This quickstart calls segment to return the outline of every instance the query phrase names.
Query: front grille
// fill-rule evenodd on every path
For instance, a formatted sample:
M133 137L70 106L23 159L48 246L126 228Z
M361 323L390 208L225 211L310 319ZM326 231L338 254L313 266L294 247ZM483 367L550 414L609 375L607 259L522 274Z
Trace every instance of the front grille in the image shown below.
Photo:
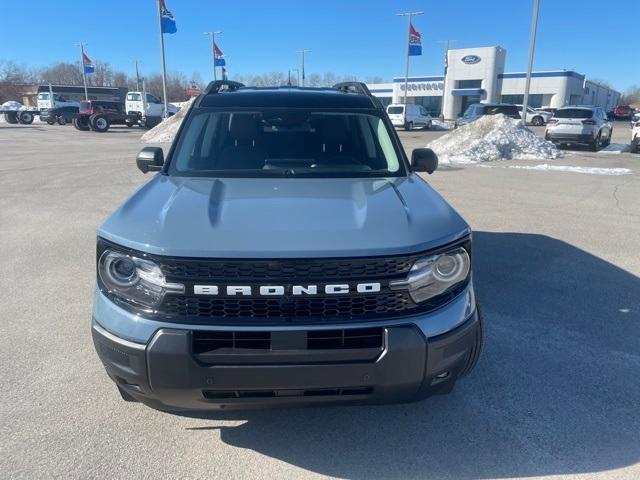
M390 315L417 307L406 292L394 292L388 291L379 294L371 295L331 297L294 297L248 298L222 297L224 298L188 296L182 295L178 296L168 295L163 302L161 310L167 314L179 316L241 318L249 319L256 318L329 318Z
M376 348L381 348L383 341L383 328L364 328L362 329L319 330L307 332L307 350L357 349Z
M370 395L373 391L372 387L365 386L365 387L335 388L310 389L306 390L301 389L297 390L290 389L278 390L205 390L202 392L205 399L212 400L232 399L253 398L299 397L336 396L347 396Z
M271 336L270 332L221 331L197 331L192 333L192 350L194 354L199 354L222 349L239 349L262 350L269 350L271 346Z
M252 260L232 260L214 259L210 260L192 259L161 259L160 264L161 268L167 277L173 281L185 281L199 279L232 281L248 280L255 284L264 280L279 281L298 280L302 279L306 282L319 281L326 282L332 279L349 280L376 277L396 277L407 273L419 255L410 256L359 258L327 259Z

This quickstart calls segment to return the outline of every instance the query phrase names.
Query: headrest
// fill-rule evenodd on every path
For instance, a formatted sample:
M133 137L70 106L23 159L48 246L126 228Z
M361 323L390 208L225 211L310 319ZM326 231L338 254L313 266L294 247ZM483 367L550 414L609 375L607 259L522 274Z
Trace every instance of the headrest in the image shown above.
M230 129L230 136L236 140L255 140L258 128L258 119L252 114L240 114L234 113L231 120Z

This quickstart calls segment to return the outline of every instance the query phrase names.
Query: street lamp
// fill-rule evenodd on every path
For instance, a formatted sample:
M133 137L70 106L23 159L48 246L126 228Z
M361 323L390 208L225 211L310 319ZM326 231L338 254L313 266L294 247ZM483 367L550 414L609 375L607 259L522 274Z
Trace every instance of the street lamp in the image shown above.
M304 87L305 79L305 53L307 53L311 51L312 50L306 49L300 49L302 50L297 50L296 52L301 54L301 63L302 81L302 85L300 85Z

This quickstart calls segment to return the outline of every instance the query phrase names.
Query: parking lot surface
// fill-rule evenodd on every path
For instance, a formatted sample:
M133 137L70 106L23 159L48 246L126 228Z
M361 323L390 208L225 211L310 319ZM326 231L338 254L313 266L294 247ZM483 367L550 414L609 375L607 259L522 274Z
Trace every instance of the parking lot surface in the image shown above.
M573 479L640 479L640 277L640 155L572 151L550 164L631 169L633 174L617 176L510 169L508 165L537 165L534 161L499 162L492 167L443 168L426 179L468 220L474 230L474 279L486 319L486 348L476 370L458 384L452 394L405 405L272 410L185 416L164 414L135 403L123 403L94 352L90 334L91 299L95 281L95 238L97 225L128 195L149 178L134 167L141 129L114 128L104 134L79 132L70 127L0 124L0 365L0 470L3 478L145 478L298 479L330 477L356 479L474 479L535 477ZM400 132L407 150L424 144L442 132ZM622 143L629 129L617 128Z

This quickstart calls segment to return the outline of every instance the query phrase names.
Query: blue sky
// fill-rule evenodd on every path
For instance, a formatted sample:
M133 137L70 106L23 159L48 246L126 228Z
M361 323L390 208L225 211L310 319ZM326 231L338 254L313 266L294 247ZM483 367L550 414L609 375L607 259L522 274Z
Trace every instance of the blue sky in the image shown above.
M326 0L319 2L284 0L269 1L265 0L165 0L177 19L178 34L166 36L168 70L179 70L189 75L198 71L205 80L210 76L209 46L203 31L223 30L219 43L226 56L230 75L285 71L298 66L297 48L309 48L307 72L353 74L361 78L380 76L386 79L403 75L406 22L394 13L407 10L422 10L426 14L415 19L415 26L423 35L423 56L412 58L411 74L434 75L442 71L442 46L435 41L445 39L457 40L451 47L465 47L499 45L507 49L507 71L523 71L526 66L532 0ZM81 41L88 43L87 51L92 58L108 62L117 68L133 74L133 59L138 58L145 73L158 72L160 67L155 0L42 0L35 2L0 0L0 18L3 40L0 44L0 58L41 67L56 61L76 61L79 56L75 44ZM588 78L605 80L621 91L640 82L640 0L542 0L534 70L546 70L567 68L586 74ZM24 35L25 24L34 32L51 31L51 36Z

